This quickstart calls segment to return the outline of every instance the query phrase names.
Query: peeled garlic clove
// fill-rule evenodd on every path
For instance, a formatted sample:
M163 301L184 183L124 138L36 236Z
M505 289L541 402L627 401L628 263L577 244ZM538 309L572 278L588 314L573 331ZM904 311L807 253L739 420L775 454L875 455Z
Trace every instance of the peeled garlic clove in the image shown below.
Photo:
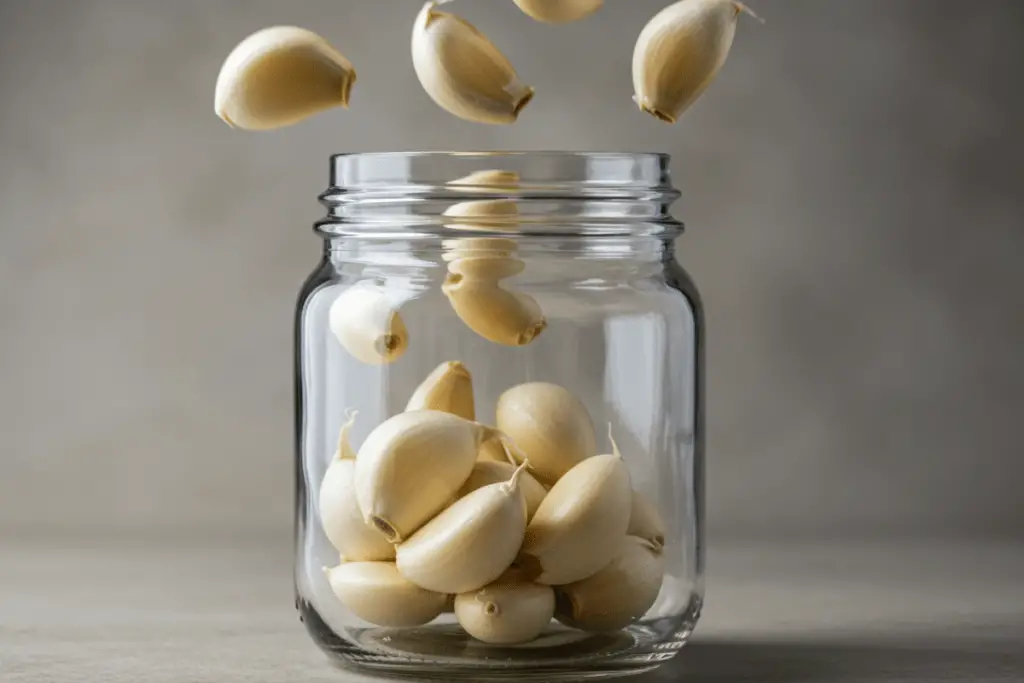
M417 17L412 34L412 58L416 74L424 90L440 106L457 117L480 123L507 124L515 121L519 113L533 97L533 89L522 83L509 61L476 27L456 15L438 10L436 2L428 2Z
M455 615L460 625L471 636L488 644L507 645L526 643L540 636L547 627L554 614L555 604L554 591L551 587L521 580L511 572L479 590L460 594L455 599Z
M406 411L423 410L435 410L450 413L471 421L475 420L474 396L471 376L468 370L461 362L455 361L444 362L430 373L414 392L406 407Z
M482 443L497 437L494 430L451 414L432 410L399 413L378 425L365 440L356 457L355 482L358 503L366 521L382 532L389 541L397 543L408 537L443 509L470 475Z
M330 569L325 568L332 590L346 608L359 618L376 625L386 627L410 627L428 623L442 613L449 604L449 596L424 590L402 577L392 562L349 562Z
M355 459L335 458L329 466L321 484L318 505L323 529L331 544L337 549L344 561L351 562L390 560L395 557L394 547L380 531L366 523L357 502L354 484Z
M501 288L497 283L488 279L470 279L457 274L449 274L442 288L459 318L472 330L489 341L509 346L522 346L530 343L546 328L547 322L537 302L530 296Z
M628 536L638 537L648 542L658 553L664 548L666 531L664 522L656 507L643 495L634 490L632 494L632 501L629 525L626 532Z
M495 580L510 567L522 543L526 526L526 503L520 486L521 468L509 481L484 486L459 499L433 519L397 548L396 563L401 574L414 583L426 589L446 593L461 593L476 590Z
M583 403L566 389L552 383L534 382L516 386L505 391L499 398L496 411L497 429L508 436L529 460L531 473L542 483L553 484L565 473L582 461L596 454L596 439L592 421Z
M356 80L356 73L350 61L317 34L297 27L279 26L257 31L237 45L224 62L217 80L215 96L215 110L218 116L233 127L251 130L266 130L291 125L324 110L339 106L347 108L351 89Z
M606 567L590 577L558 588L556 618L567 626L591 632L606 632L624 628L642 617L656 600L663 580L664 566L663 556L642 539L627 536L618 554Z
M582 19L597 11L603 4L603 0L515 0L516 5L526 14L536 20L548 23L567 23Z
M753 13L744 5L734 0L681 0L660 11L643 29L635 46L632 65L635 99L640 109L668 123L674 123L685 110L696 101L713 80L726 60L734 38L738 17L741 12Z
M403 355L408 345L408 332L400 316L383 291L369 285L357 284L346 289L333 303L329 312L329 327L343 347L361 362L377 365L392 362Z
M469 477L457 495L461 498L484 486L510 480L517 468L507 462L503 462L484 460L478 460ZM520 473L518 481L524 496L527 513L527 520L531 519L548 491L528 472L524 471Z
M562 476L546 495L527 528L520 559L524 567L538 566L541 572L535 581L549 585L561 585L581 580L598 572L612 560L619 548L618 539L624 536L629 523L632 493L629 474L625 464L616 453L587 458Z
M471 191L475 188L480 191L487 192L492 192L498 189L513 189L518 188L520 180L518 172L498 169L486 169L471 173L466 176L450 181L446 184L459 186L464 191Z

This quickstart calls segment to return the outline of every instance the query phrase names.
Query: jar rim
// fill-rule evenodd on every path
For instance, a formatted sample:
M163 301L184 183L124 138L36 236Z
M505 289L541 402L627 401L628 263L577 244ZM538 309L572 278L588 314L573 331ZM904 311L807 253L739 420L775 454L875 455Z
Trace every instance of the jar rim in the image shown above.
M474 173L500 171L515 175L517 183L541 189L565 187L617 187L627 190L644 190L671 189L669 166L670 154L654 152L594 151L529 151L477 150L473 151L395 151L339 153L331 156L330 187L350 189L378 188L382 186L425 186L446 187Z

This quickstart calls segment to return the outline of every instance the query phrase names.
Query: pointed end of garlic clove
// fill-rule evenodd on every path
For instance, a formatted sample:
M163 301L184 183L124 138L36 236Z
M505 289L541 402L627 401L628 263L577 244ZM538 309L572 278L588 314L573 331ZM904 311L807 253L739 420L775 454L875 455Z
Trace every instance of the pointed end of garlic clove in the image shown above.
M757 21L762 25L766 24L766 20L755 12L748 6L741 2L733 2L736 12L736 17L740 14L747 14Z

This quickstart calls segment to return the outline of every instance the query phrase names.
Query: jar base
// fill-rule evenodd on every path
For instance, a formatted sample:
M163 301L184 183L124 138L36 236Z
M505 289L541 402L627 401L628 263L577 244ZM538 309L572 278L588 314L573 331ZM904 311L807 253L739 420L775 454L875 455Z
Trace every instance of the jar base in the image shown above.
M491 646L472 639L456 624L433 624L417 628L398 629L349 627L341 637L327 625L313 607L304 601L298 602L302 621L318 645L339 668L417 681L469 679L476 681L573 681L618 678L647 672L674 657L687 641L699 616L700 600L695 597L688 609L678 617L647 620L615 633L591 634L564 627L554 622L545 634L526 645L510 647Z

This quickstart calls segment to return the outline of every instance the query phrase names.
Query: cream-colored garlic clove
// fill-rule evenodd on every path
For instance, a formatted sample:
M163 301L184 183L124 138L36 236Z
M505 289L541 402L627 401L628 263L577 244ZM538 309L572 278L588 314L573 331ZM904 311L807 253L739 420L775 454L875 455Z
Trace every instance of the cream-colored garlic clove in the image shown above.
M530 296L517 292L506 290L490 279L467 278L451 272L447 277L442 289L459 318L471 329L482 337L495 343L510 346L521 346L529 344L545 329L547 322L537 302Z
M355 463L354 455L348 441L348 432L354 422L354 416L342 427L339 442L339 451L328 467L319 490L318 508L324 533L340 554L342 561L367 561L390 560L395 557L394 547L379 530L367 524L358 504L354 485Z
M652 548L659 552L665 547L666 531L664 522L656 507L642 494L634 490L632 494L632 504L629 524L626 535L641 538L651 544Z
M474 26L459 16L438 10L436 2L428 2L417 17L412 34L412 58L415 71L424 90L441 107L457 117L480 123L505 124L514 122L533 96L534 90L522 82L506 57Z
M525 14L538 21L549 23L564 23L573 22L584 18L592 14L602 7L604 0L514 0L516 4Z
M632 490L628 470L618 453L592 457L582 461L559 479L547 494L529 524L518 562L525 568L540 571L535 581L549 585L562 585L581 580L598 572L612 560L619 548L618 539L624 536L629 523Z
M526 502L519 483L524 465L508 481L484 486L461 498L431 520L397 548L396 565L404 577L426 589L446 593L462 593L478 589L500 577L511 565L523 541L526 525Z
M753 13L743 4L734 0L681 0L660 11L643 29L635 46L632 65L635 99L640 109L665 122L674 123L682 113L700 97L725 63L734 38L738 17L741 12Z
M555 604L555 594L551 587L522 580L513 572L508 572L496 581L478 590L457 595L454 608L457 621L467 633L478 640L494 645L510 645L526 643L540 636L549 624L554 614Z
M215 92L215 113L232 127L251 130L265 130L288 126L327 109L348 106L350 92L356 80L356 73L349 60L320 36L305 29L288 26L278 26L257 31L237 45L224 62L217 80Z
M466 237L444 240L443 245L446 251L443 257L448 263L449 273L462 277L493 282L519 274L525 267L524 261L516 257L518 245L514 239L495 237ZM451 206L443 214L446 219L445 225L458 230L471 231L501 230L506 231L518 230L518 206L514 200L493 199L461 202Z
M482 443L498 437L494 430L448 413L430 410L399 413L378 425L363 442L356 459L355 482L358 503L366 521L382 532L389 541L397 543L406 539L443 509L469 477Z
M478 459L469 477L457 494L459 498L463 497L474 491L487 485L509 481L517 469L514 465L504 462ZM519 486L523 493L527 512L527 520L531 519L546 495L547 491L527 470L519 474Z
M582 461L596 454L596 438L592 421L583 403L565 388L546 382L533 382L519 385L506 390L499 398L496 411L498 429L509 437L529 460L532 474L544 484L552 485L565 473Z
M520 177L517 172L499 169L486 169L477 171L448 182L447 184L458 186L464 192L478 191L490 193L502 189L514 190L519 187Z
M558 588L556 618L570 627L592 632L607 632L624 628L642 617L657 599L664 574L663 555L642 539L627 536L618 554L607 566L588 578Z
M350 459L335 459L328 468L321 485L319 499L321 521L325 534L333 546L337 549L344 561L375 561L390 560L395 557L394 547L381 532L366 523L356 500L354 485L355 461Z
M333 303L329 312L329 327L343 347L357 359L364 363L376 365L393 362L403 355L408 345L408 332L402 319L385 292L368 284L360 283L350 287L341 293Z
M356 616L372 624L384 627L410 627L428 623L445 611L451 601L448 595L427 591L408 581L397 570L393 562L348 562L333 568L325 568L332 590L342 603Z
M510 256L511 250L502 250L499 242L500 238L495 238L489 245L483 242L491 238L469 238L458 241L460 246L444 256L449 261L448 272L457 279L488 283L497 288L499 281L520 274L525 268L525 263L521 259ZM491 250L491 246L498 247Z
M473 389L471 374L460 361L448 361L440 365L430 373L414 392L406 407L406 411L423 410L435 410L450 413L471 421L475 420L475 413Z

